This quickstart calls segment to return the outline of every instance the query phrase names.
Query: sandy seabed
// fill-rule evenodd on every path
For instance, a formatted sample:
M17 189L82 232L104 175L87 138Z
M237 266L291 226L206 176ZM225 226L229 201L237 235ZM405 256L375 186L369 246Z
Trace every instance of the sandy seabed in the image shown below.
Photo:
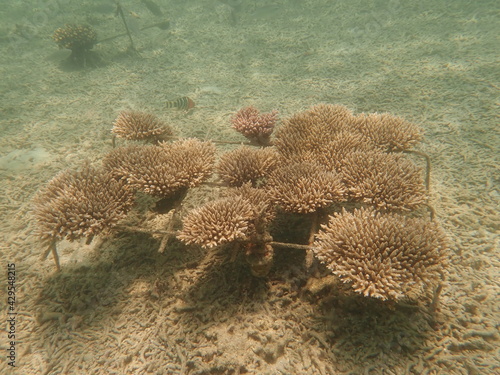
M499 287L499 96L498 35L500 12L495 1L414 2L392 1L200 1L188 3L156 0L171 21L169 30L150 29L133 33L138 54L127 53L126 37L96 45L95 53L102 57L98 66L77 70L64 63L70 52L58 49L50 37L55 29L67 23L90 23L102 38L124 32L120 19L114 16L114 6L96 2L63 0L59 1L11 1L0 10L1 106L0 130L1 244L2 285L6 285L7 263L16 265L16 369L7 365L8 332L0 332L0 373L24 374L500 374L499 331L500 312ZM322 280L310 280L301 251L278 250L275 265L266 279L253 278L244 262L221 251L206 251L174 242L162 255L157 252L158 241L148 235L121 233L89 245L60 243L62 271L57 273L51 260L39 261L43 249L33 233L34 225L30 210L33 194L60 170L78 167L85 158L96 164L111 147L110 128L120 110L133 109L155 113L176 129L179 136L234 141L244 140L229 127L229 116L243 106L254 105L264 111L278 109L283 118L317 103L342 104L357 112L392 112L424 127L426 140L418 147L432 157L432 204L450 239L450 261L437 315L429 316L430 293L394 306L342 294L331 288L321 288ZM163 19L149 12L140 1L122 0L132 31ZM189 95L197 104L190 114L165 109L165 101ZM186 205L193 208L218 194L204 186L190 193ZM0 321L7 322L8 305L3 293L0 302Z

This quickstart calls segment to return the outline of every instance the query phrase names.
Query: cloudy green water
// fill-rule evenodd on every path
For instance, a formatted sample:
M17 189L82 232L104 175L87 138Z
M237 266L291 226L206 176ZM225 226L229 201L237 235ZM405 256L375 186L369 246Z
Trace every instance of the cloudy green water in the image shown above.
M94 65L83 68L66 63L70 51L59 49L51 37L56 29L69 23L92 25L100 41L125 32L113 1L16 0L3 3L0 12L0 157L2 230L1 265L15 262L19 270L19 309L17 369L10 369L2 353L0 370L23 374L147 373L234 374L310 374L491 374L498 373L498 301L499 159L499 7L496 1L235 1L154 1L155 6L139 0L120 1L137 51L132 53L127 36L96 44L93 51L99 58ZM416 123L425 130L425 141L418 147L432 158L432 203L451 243L450 266L437 325L429 327L425 317L403 307L390 319L379 311L344 307L340 316L332 316L308 300L282 301L278 298L294 288L277 291L264 282L255 288L262 294L241 297L254 284L246 279L219 285L226 297L210 299L211 285L203 285L207 313L175 310L187 294L165 292L164 300L149 299L151 287L158 279L173 290L190 278L182 273L190 257L179 251L162 258L148 251L155 243L146 237L123 256L82 257L86 263L54 276L51 262L38 260L41 250L31 231L30 201L35 191L60 170L77 167L84 158L96 163L110 147L110 128L119 111L130 108L150 111L168 120L180 135L241 142L227 125L232 112L251 104L266 112L276 108L285 117L318 103L344 104L355 112L389 112ZM193 98L197 106L190 115L167 111L164 102L185 96ZM169 29L146 28L167 19L171 22ZM286 270L274 277L280 282L295 271ZM7 303L2 293L1 316L6 320ZM0 348L8 348L6 335L1 333ZM227 265L209 276L228 271Z

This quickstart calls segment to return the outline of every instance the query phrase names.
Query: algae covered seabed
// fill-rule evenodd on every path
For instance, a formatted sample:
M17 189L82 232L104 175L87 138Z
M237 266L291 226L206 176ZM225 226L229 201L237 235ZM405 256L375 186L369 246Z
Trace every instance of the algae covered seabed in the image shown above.
M305 1L156 1L171 21L169 30L153 28L139 32L140 27L162 20L139 1L122 0L140 56L127 53L127 37L96 45L95 51L102 57L101 65L81 70L71 69L63 63L70 51L58 50L50 35L65 23L87 23L96 29L100 39L124 32L112 2L66 1L10 1L0 9L1 106L0 139L2 285L6 285L7 262L17 264L17 367L12 373L27 374L500 374L498 321L500 317L499 286L499 99L498 34L500 13L496 1ZM245 263L223 252L208 252L174 242L163 254L157 253L158 241L146 235L121 233L94 246L61 243L62 271L57 273L51 260L40 261L41 245L34 236L30 202L35 192L60 170L79 167L85 158L96 164L111 147L110 131L114 118L124 108L153 112L173 126L178 135L232 141L244 140L228 126L230 115L243 106L254 105L265 112L276 108L284 117L318 103L342 104L357 112L390 112L423 126L426 139L417 147L432 158L432 204L450 239L450 261L437 316L429 317L427 310L431 296L424 293L419 300L388 307L380 303L319 292L308 281L301 251L277 250L275 265L267 279L253 279ZM165 101L188 95L197 103L191 114L165 109ZM194 207L218 193L204 186L191 194L186 204ZM0 372L12 371L6 364L7 334L2 330ZM7 301L2 292L0 318L7 321Z

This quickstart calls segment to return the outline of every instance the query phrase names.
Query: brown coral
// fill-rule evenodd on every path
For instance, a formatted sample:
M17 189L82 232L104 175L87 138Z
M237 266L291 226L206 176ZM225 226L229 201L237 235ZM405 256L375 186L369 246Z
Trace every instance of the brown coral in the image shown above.
M92 59L90 51L97 42L97 33L92 27L84 25L65 25L65 26L57 29L53 34L53 38L60 48L63 48L71 50L70 61L80 66L85 67L88 62L95 62L96 58Z
M124 181L117 181L110 174L86 165L80 172L70 171L61 172L50 181L47 186L38 193L34 200L34 212L38 225L38 235L47 243L64 239L72 241L84 237L90 240L96 235L110 230L126 215L133 203L133 194L127 187Z
M112 133L118 137L130 140L143 140L157 142L173 134L172 129L159 120L155 115L147 113L134 111L122 111L113 123Z
M216 149L214 144L210 141L203 141L193 138L187 138L171 143L162 143L162 146L167 152L169 160L168 164L177 177L185 186L192 187L197 186L207 179L212 173L215 161L215 155Z
M311 161L315 159L323 147L330 142L335 134L342 131L349 131L354 120L354 115L345 106L321 104L311 107L309 110L298 113L283 121L283 125L279 128L274 143L280 154L284 160L305 161Z
M355 292L384 300L395 300L407 295L410 290L436 280L440 277L445 261L446 242L445 235L437 224L420 218L410 218L396 214L381 214L372 209L360 209L350 213L345 211L330 218L329 223L323 226L316 238L313 249L319 260L346 283L350 283Z
M249 183L245 183L240 187L232 188L227 190L224 194L225 197L240 197L245 199L251 203L259 214L262 221L262 224L267 225L274 219L275 215L275 206L271 197L268 189L251 187L253 186Z
M337 146L350 148L357 147L361 150L377 148L384 151L400 151L409 149L420 141L422 137L422 128L399 117L388 114L365 114L355 115L345 107L337 105L320 104L312 107L306 111L298 113L283 121L283 125L279 128L274 142L283 160L304 161L316 161L336 169L335 162L344 156L336 152ZM335 159L330 163L326 163L325 151L332 154ZM346 136L350 140L341 142Z
M209 177L212 171L215 157L215 146L210 142L204 142L194 139L186 139L172 143L163 143L159 146L150 145L139 147L135 146L119 148L108 154L104 161L104 165L116 177L124 179L133 187L151 195L163 198L174 194L180 190L197 186Z
M206 248L214 247L226 243L238 240L247 240L254 234L255 230L254 222L259 216L258 209L247 200L239 196L234 196L210 202L201 207L190 212L183 220L183 228L177 238L187 244L196 244Z
M136 168L140 168L140 164L145 152L145 146L131 145L130 146L118 147L110 151L103 159L103 168L110 173L114 178L126 180L129 174L129 171Z
M313 122L318 126L326 130L328 130L332 133L350 126L353 116L352 112L347 107L340 105L326 104L322 103L311 107L311 108L303 113L305 115Z
M53 37L54 41L60 46L58 47L72 50L83 49L87 50L92 49L97 42L97 34L95 30L91 27L86 25L72 25L68 24L63 27L59 28L54 32Z
M272 266L274 250L270 244L272 238L268 231L268 227L274 216L273 204L266 190L253 188L249 182L241 187L232 188L225 192L225 197L214 202L208 203L201 207L190 212L183 221L183 229L177 236L182 241L189 244L196 244L206 248L213 247L233 242L232 251L243 253L253 275L257 277L263 277L267 275Z
M254 144L259 145L266 146L270 144L270 137L274 129L274 127L278 119L278 111L273 111L269 113L260 113L259 110L252 106L248 106L241 109L233 116L231 120L233 128L242 134Z
M308 154L303 154L302 158L307 161L314 161L326 167L330 171L340 172L342 168L344 159L353 152L358 151L366 152L371 151L376 151L377 147L364 136L358 133L345 130L342 130L332 135L330 140L312 151Z
M271 148L254 149L247 146L242 146L232 151L225 153L221 158L217 168L219 177L229 186L237 187L242 185L247 182L251 182L255 186L266 176L275 168L277 161L277 152Z
M270 195L272 200L286 211L300 213L312 213L335 202L339 202L344 200L345 188L339 176L335 173L329 172L319 165L311 163L296 163L284 166L275 170L270 176L266 185L270 191Z
M412 210L417 208L428 200L423 180L421 169L409 160L402 154L386 153L373 151L349 153L342 161L341 172L344 182L348 189L350 197L381 209L390 210Z
M370 114L361 114L356 117L356 122L354 126L356 130L367 137L376 145L388 151L400 151L409 149L421 140L423 131L420 127L401 118L387 113L374 113Z
M165 148L158 146L149 146L144 148L137 155L137 159L133 164L125 166L127 174L127 182L135 188L148 194L159 197L167 197L180 189L189 185L189 172L186 167L182 170L176 170L174 164L169 163L169 154Z

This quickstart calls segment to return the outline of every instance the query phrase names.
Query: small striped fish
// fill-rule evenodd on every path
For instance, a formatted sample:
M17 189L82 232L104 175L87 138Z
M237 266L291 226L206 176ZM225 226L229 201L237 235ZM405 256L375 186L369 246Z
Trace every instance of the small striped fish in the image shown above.
M182 97L175 100L166 102L166 108L176 108L180 110L183 110L188 111L193 108L194 108L195 104L193 100L187 97Z

